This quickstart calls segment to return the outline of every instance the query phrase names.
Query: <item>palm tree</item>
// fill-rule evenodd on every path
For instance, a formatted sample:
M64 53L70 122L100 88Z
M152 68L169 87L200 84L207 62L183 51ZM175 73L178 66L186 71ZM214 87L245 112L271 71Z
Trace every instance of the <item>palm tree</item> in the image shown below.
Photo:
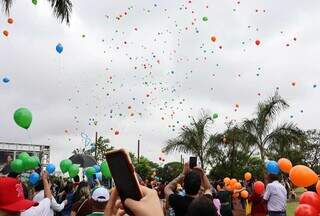
M303 131L298 128L294 123L290 122L285 122L276 126L273 125L279 113L289 107L286 101L276 92L272 97L263 102L258 104L257 111L254 118L250 119L245 119L241 125L241 129L243 134L242 138L244 142L246 142L251 145L258 147L260 154L261 160L265 162L267 151L268 146L275 145L279 145L281 139L281 143L298 143L303 136Z
M72 4L71 0L47 0L50 4L53 10L53 13L61 22L66 21L67 24L71 23L70 22L70 18L72 10ZM4 9L7 15L8 14L9 16L10 10L14 0L2 0L2 4Z
M217 135L209 135L208 132L209 123L213 122L212 121L209 115L204 112L201 117L196 121L193 117L192 123L188 126L182 127L180 133L177 138L169 139L166 144L163 150L164 152L168 153L176 151L191 154L198 157L202 168L205 169L205 166L208 161L208 151L212 142L217 139Z

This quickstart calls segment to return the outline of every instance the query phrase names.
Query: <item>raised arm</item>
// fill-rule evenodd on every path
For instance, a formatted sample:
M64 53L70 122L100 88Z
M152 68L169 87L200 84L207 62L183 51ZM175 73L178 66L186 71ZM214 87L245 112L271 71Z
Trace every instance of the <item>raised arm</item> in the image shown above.
M173 194L176 189L177 185L177 184L182 182L185 176L189 171L189 163L185 163L184 165L183 172L177 177L173 180L167 185L166 186L164 190L166 198L167 198L172 194Z

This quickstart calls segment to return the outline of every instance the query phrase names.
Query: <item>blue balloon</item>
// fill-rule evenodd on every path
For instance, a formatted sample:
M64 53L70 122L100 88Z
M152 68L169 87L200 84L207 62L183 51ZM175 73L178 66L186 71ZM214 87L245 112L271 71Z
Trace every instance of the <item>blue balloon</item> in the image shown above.
M46 171L50 174L52 174L55 170L55 165L53 164L48 164L46 167Z
M36 185L39 181L40 180L40 176L37 172L33 172L29 177L29 181L32 185Z
M99 165L95 165L93 166L97 174L98 173L100 172L100 166Z
M277 162L275 161L268 161L266 164L266 168L268 173L278 175L280 172L280 170Z
M5 77L1 80L5 83L11 82L9 81L11 80L7 77Z
M57 43L56 50L60 55L63 51L63 47L62 44L59 43L58 45Z
M102 174L103 173L99 172L97 173L96 174L96 178L100 181L102 181Z

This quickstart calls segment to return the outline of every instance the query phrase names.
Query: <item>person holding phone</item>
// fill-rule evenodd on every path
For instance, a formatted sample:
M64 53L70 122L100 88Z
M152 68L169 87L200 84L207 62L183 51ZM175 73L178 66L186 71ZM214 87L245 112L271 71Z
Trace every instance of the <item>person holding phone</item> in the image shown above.
M195 167L190 171L189 163L185 163L184 166L183 172L176 178L168 184L165 188L165 195L169 202L169 204L174 210L176 216L183 216L187 215L188 209L191 204L196 198L200 197L199 194L201 186L203 187L203 196L210 201L208 202L213 206L212 198L211 185L207 177L201 168ZM184 182L184 187L186 195L182 196L175 193L178 184ZM217 213L216 211L215 209L215 213Z

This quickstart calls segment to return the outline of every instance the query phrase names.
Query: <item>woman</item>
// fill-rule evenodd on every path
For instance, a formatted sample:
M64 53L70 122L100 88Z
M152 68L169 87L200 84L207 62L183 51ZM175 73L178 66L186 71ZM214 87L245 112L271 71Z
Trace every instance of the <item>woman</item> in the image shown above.
M231 193L225 189L225 186L223 182L221 182L217 185L221 188L220 189L217 195L217 198L220 200L221 206L220 212L221 216L233 216L231 202Z
M263 201L263 196L254 192L248 197L248 201L251 202L251 216L266 216L267 212L267 211L264 200Z
M91 213L91 208L88 208L87 202L89 202L90 194L90 190L89 186L87 182L81 182L78 187L77 190L74 195L74 199L73 200L79 199L78 201L74 202L73 203L71 212L71 216L86 216L86 215Z
M73 196L74 192L73 194L73 183L69 181L66 185L64 189L64 194L65 198L67 201L67 206L66 204L64 208L61 212L61 215L64 216L70 216L72 204Z

